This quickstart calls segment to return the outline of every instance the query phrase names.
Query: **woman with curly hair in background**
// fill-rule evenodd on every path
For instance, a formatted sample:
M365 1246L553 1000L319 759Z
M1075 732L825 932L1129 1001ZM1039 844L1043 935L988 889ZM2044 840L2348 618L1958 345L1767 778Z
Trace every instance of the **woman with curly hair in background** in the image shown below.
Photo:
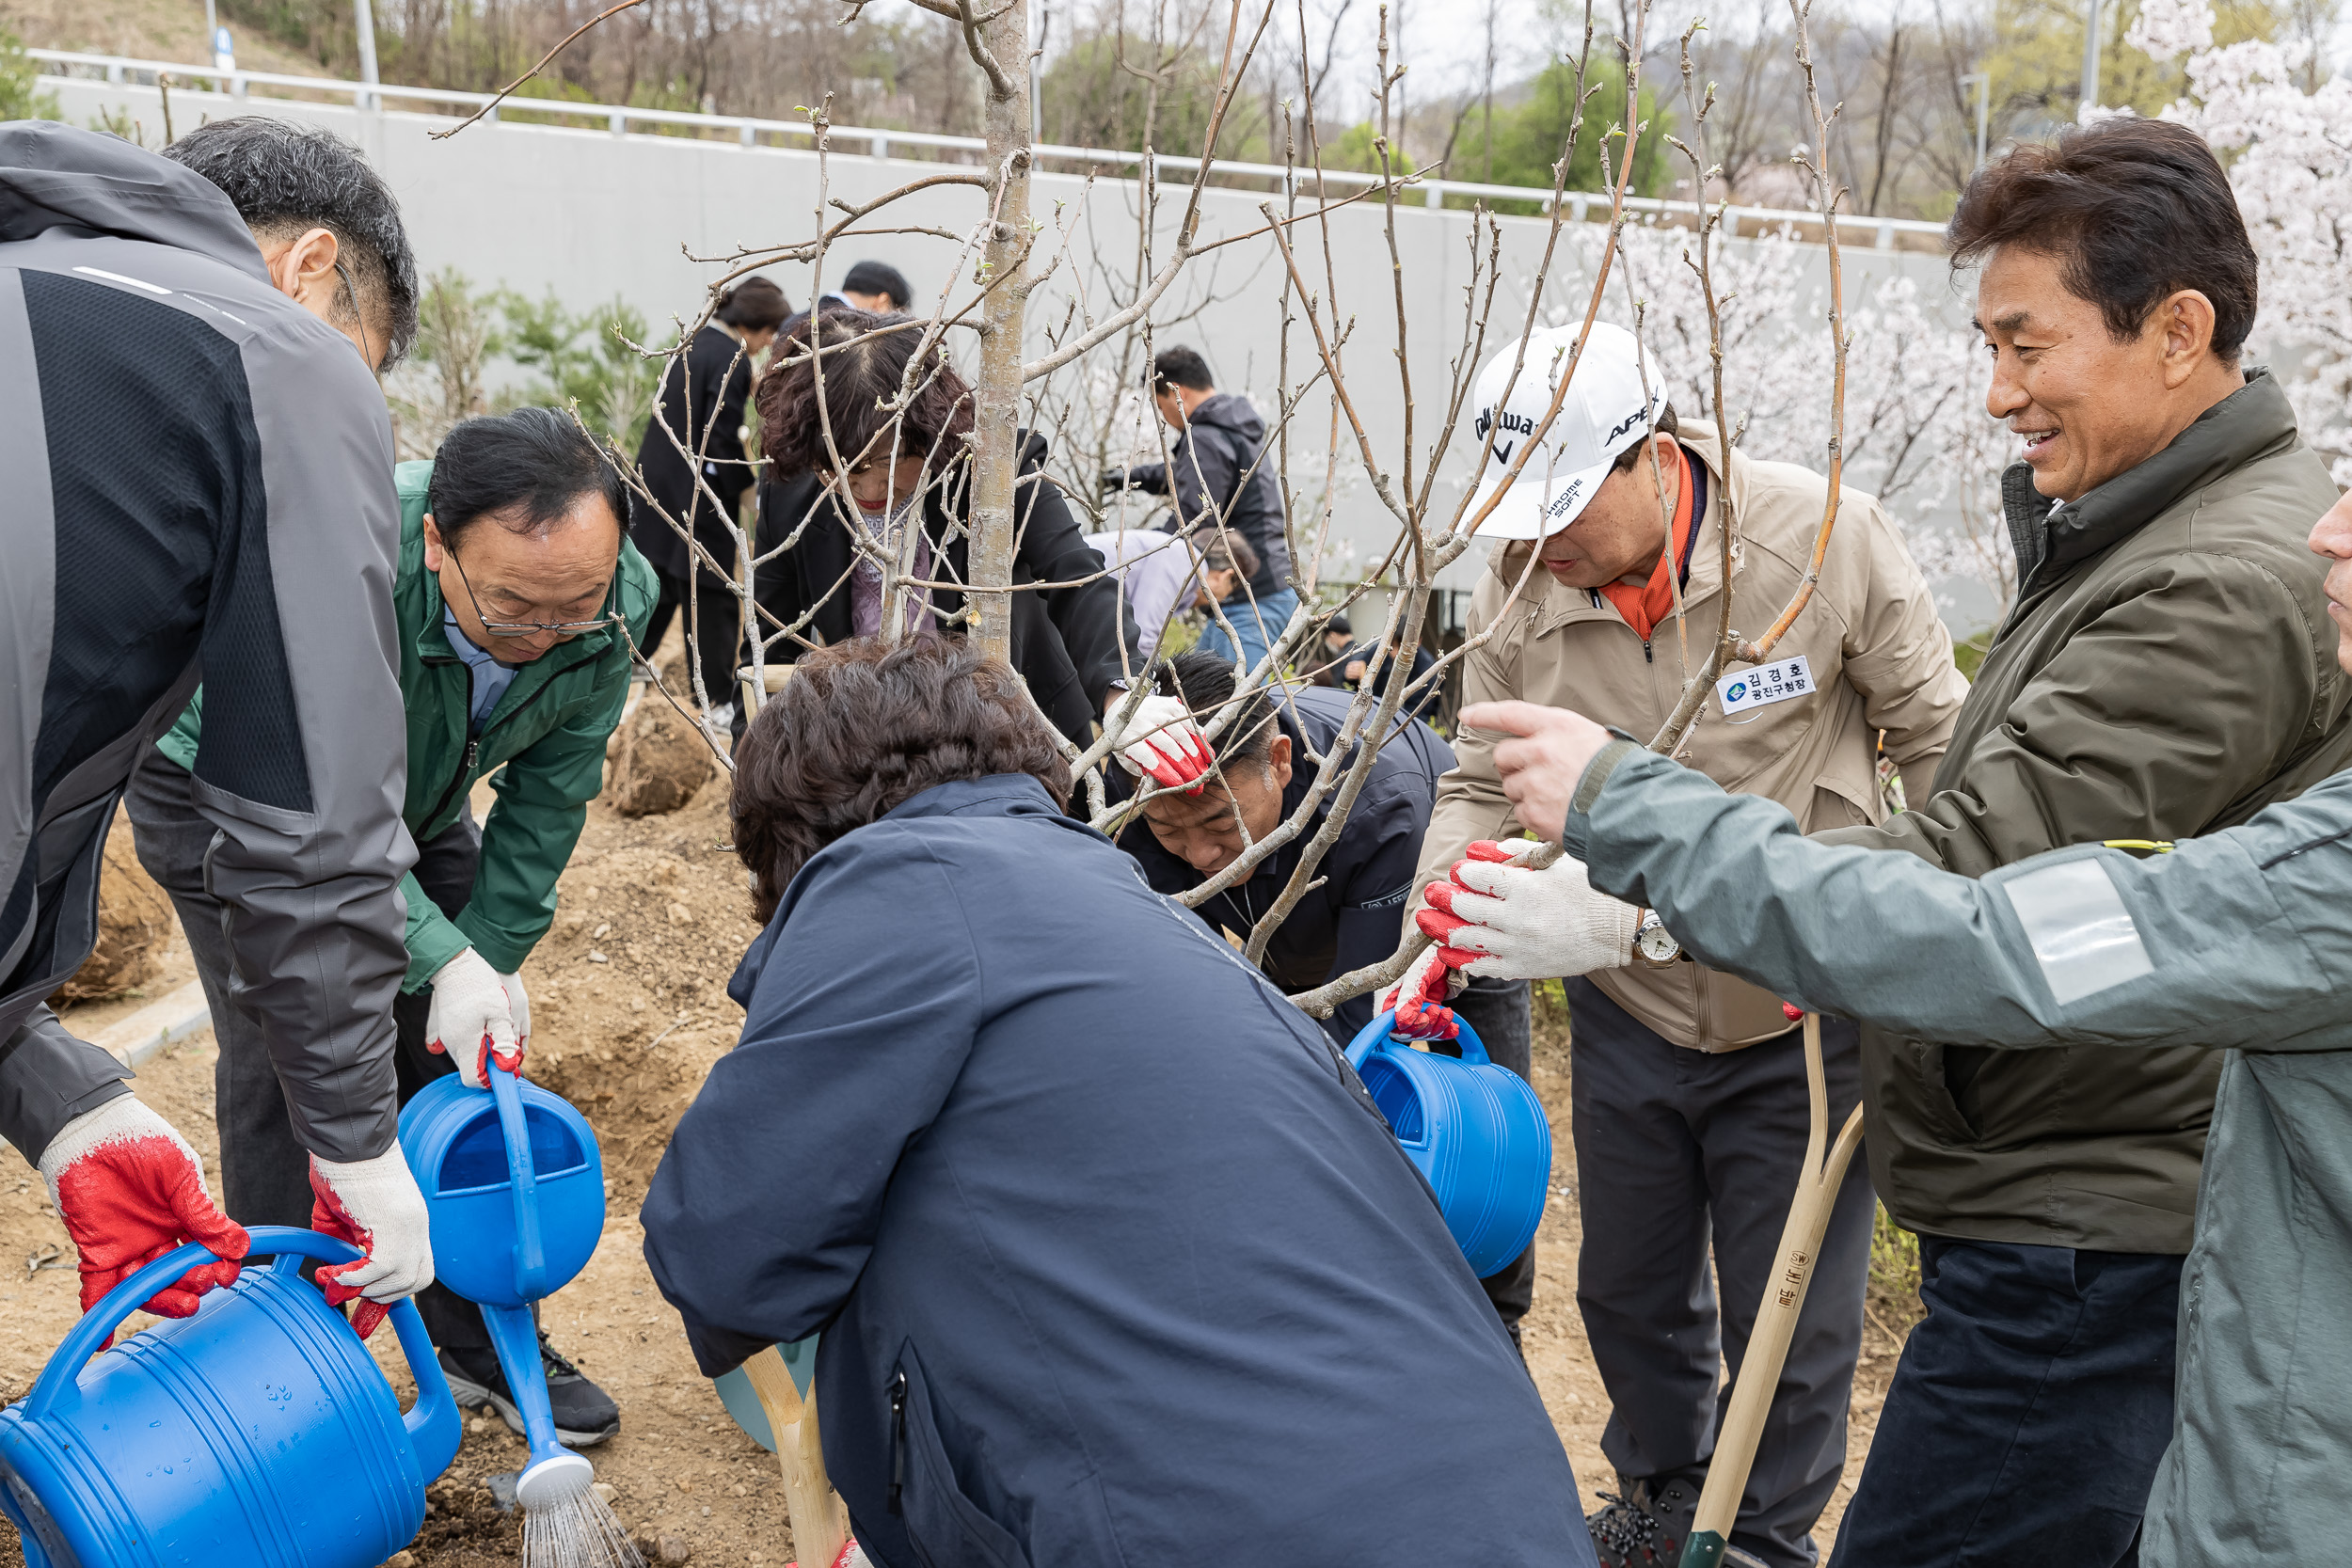
M793 664L808 648L882 633L887 593L880 553L914 584L904 598L904 631L961 626L968 582L974 478L972 389L935 343L923 348L924 324L842 307L794 324L755 395L763 449L771 471L758 491L761 550L788 546L757 568L760 605L796 633L771 645L768 662ZM1045 476L1046 439L1023 432L1014 507L1017 540L1013 584L1039 585L1011 594L1010 657L1041 710L1065 736L1085 746L1096 719L1143 664L1117 584L1089 545L1060 486ZM875 547L861 551L852 541L861 534Z

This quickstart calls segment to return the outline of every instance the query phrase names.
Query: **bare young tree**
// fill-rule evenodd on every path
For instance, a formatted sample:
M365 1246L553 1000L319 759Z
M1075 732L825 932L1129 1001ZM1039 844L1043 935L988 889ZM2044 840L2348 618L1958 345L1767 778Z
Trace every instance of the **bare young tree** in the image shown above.
M1465 285L1447 306L1453 347L1435 378L1421 369L1429 309L1409 277L1399 210L1419 194L1403 151L1406 73L1386 7L1378 11L1370 188L1340 189L1331 178L1316 100L1321 79L1304 4L1293 0L1298 46L1282 63L1295 76L1278 128L1283 177L1241 232L1202 233L1212 159L1238 104L1261 103L1251 71L1277 21L1279 0L1222 0L1199 40L1216 52L1215 91L1183 187L1166 188L1148 155L1132 188L1086 178L1078 199L1038 208L1027 0L919 0L956 26L984 108L986 152L855 204L831 195L830 100L812 110L818 200L803 236L722 256L710 305L653 353L678 361L732 281L784 260L818 265L842 242L880 234L915 235L953 250L952 283L902 318L805 329L785 342L765 372L809 379L828 492L860 470L920 459L914 497L892 477L881 522L861 528L821 505L763 538L739 517L722 519L736 550L731 571L695 541L689 518L663 514L746 629L740 686L714 693L698 667L690 700L704 711L731 695L755 711L765 697L768 667L812 646L815 615L863 573L882 594L879 636L930 623L1005 657L1015 595L1084 586L1104 575L1098 562L1056 582L1023 580L1015 566L1023 517L1047 480L1023 462L1021 436L1084 409L1096 435L1118 428L1172 456L1168 431L1136 417L1136 392L1164 310L1182 310L1178 279L1241 257L1281 292L1267 436L1255 460L1279 486L1299 605L1216 709L1191 716L1214 741L1263 692L1278 709L1295 700L1290 668L1319 643L1331 616L1387 593L1375 646L1399 651L1420 643L1438 577L1473 547L1492 505L1454 477L1484 469L1496 451L1493 426L1461 439L1478 373L1502 342L1517 338L1508 380L1539 375L1551 389L1548 409L1504 467L1505 483L1519 483L1565 402L1584 343L1613 286L1629 291L1637 325L1648 306L1620 264L1636 160L1658 131L1643 119L1648 0L1622 0L1613 75L1592 69L1597 35L1587 0L1539 256L1524 307L1502 309L1503 221L1482 208L1468 214ZM1332 745L1307 752L1304 795L1274 829L1183 897L1195 905L1248 878L1288 844L1299 848L1283 886L1241 941L1253 961L1311 887L1399 717L1484 641L1484 633L1449 651L1419 678L1362 682ZM1845 196L1830 164L1833 122L1815 86L1807 9L1791 5L1793 58L1806 88L1812 142L1797 158L1828 244L1833 374L1828 416L1831 488L1811 565L1790 606L1753 641L1730 625L1730 593L1709 640L1686 651L1682 697L1653 744L1671 752L1694 721L1717 673L1735 662L1764 662L1810 594L1836 516L1848 329L1840 288L1836 216ZM1115 830L1160 791L1148 778L1114 801L1103 770L1143 700L1158 687L1166 641L1104 713L1101 734L1064 742L1094 825ZM1740 424L1726 399L1719 198L1681 234L1704 318L1709 388L1726 465ZM761 599L758 574L833 526L846 531L851 565L788 623ZM1699 191L1719 188L1724 168L1710 143L1718 96L1692 54L1696 24L1677 40L1687 121L1673 138ZM906 420L966 340L975 348L970 436L922 445ZM1565 182L1603 79L1615 122L1600 147L1609 205L1605 230L1574 223ZM1327 581L1322 571L1338 493L1352 487L1380 517L1385 542L1354 582ZM1529 362L1528 332L1553 318L1553 267L1587 231L1601 236L1589 280L1560 305L1579 328L1562 365ZM1335 217L1348 206L1375 207L1388 274L1378 301L1344 298ZM863 411L840 402L826 377L882 333L913 344L901 384ZM1168 69L1169 13L1156 8L1120 59L1144 85L1147 150L1156 85ZM1402 973L1420 942L1391 960L1294 998L1315 1015ZM1120 192L1111 226L1133 225L1135 254L1105 277L1094 212L1102 191ZM714 507L707 456L657 409L652 428L676 450ZM1402 407L1401 440L1375 439L1363 413L1374 392ZM948 497L949 534L932 550L910 501ZM1230 537L1232 499L1205 497L1193 527L1214 542ZM1723 543L1726 586L1740 566L1738 519L1727 513ZM644 506L661 512L625 452L612 454ZM837 437L850 416L879 432L851 451ZM954 576L944 547L968 544L969 574ZM585 32L644 1L625 0L580 25ZM1060 307L1032 314L1049 286Z

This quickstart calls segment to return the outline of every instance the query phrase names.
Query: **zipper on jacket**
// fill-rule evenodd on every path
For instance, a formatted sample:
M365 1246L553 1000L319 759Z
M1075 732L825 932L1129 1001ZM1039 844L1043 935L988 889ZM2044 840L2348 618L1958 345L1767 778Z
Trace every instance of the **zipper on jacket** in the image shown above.
M442 797L423 819L428 824L438 817L467 781L480 753L480 736L470 735L460 763ZM561 677L603 657L600 649L596 655L575 662L557 671L513 710L496 721L507 723L535 702ZM473 673L472 666L466 665L467 708L469 726Z
M1645 637L1643 643L1645 664L1654 663L1654 655L1651 641Z
M901 1495L906 1474L905 1404L908 1380L902 1370L895 1375L890 1392L893 1435L892 1469L887 1500L888 1511L895 1515L901 1513Z

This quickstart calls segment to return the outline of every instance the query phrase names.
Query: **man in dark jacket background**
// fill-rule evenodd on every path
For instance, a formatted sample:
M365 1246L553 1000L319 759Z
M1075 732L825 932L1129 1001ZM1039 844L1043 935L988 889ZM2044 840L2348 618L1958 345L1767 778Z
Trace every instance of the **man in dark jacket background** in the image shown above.
M826 1463L861 1544L879 1568L977 1563L1189 1568L1207 1563L1344 1568L1593 1568L1573 1475L1551 1423L1421 1179L1326 1035L1198 920L1142 885L1126 857L1065 814L1070 771L1009 672L964 643L921 636L890 651L869 639L809 655L738 748L733 835L768 923L730 988L748 1014L740 1044L718 1062L666 1149L644 1208L646 1256L707 1374L822 1327L816 1374ZM920 953L873 933L920 929Z
M246 1240L212 1207L192 1150L131 1093L119 1060L70 1036L42 1001L91 951L102 851L126 780L202 678L212 693L211 721L193 763L192 803L215 831L205 861L240 989L289 1094L306 1112L319 1214L368 1251L330 1290L387 1302L430 1283L433 1270L422 1199L396 1146L392 1003L406 966L398 883L415 854L399 815L405 772L390 585L398 529L388 412L371 372L400 356L416 330L416 275L395 202L353 148L288 122L244 119L210 123L160 158L116 138L46 122L0 126L0 441L8 488L0 560L0 727L11 763L0 782L0 1133L40 1166L81 1257L83 1305L159 1251L193 1237L235 1259ZM151 1305L177 1317L235 1269L208 1265ZM222 187L253 192L243 212Z
M1179 531L1220 527L1245 536L1260 559L1257 570L1239 590L1222 602L1221 614L1232 636L1214 617L1197 645L1232 662L1237 657L1254 669L1297 609L1278 476L1263 456L1265 424L1246 397L1217 392L1204 360L1196 350L1179 346L1161 351L1154 358L1150 384L1155 406L1170 436L1170 461L1108 470L1101 478L1106 493L1131 488L1168 498L1179 516Z
M2021 588L1963 707L1930 798L1882 827L1837 830L1827 840L1899 849L1972 877L2071 844L2185 838L2233 826L2352 763L2352 730L2324 591L2304 536L2336 494L2276 380L2237 363L2256 309L2256 260L2223 171L2197 135L2167 122L2119 119L2018 149L1974 178L1949 225L1955 261L1982 262L1976 317L1993 361L1987 409L2026 441L2003 485ZM2127 1561L2170 1425L2178 1289L2220 1058L2186 1016L2175 1048L2005 1052L1864 1032L1867 1148L1878 1193L1897 1220L1920 1233L1925 1319L1905 1349L1832 1561L1883 1568L1919 1564Z

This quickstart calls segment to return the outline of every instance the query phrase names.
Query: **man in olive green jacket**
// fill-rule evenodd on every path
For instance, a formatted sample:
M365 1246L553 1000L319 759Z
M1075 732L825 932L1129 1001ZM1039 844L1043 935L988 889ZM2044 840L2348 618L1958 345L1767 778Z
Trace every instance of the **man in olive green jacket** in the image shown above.
M2021 589L1963 706L1930 798L1884 826L1822 834L1832 842L1900 849L1970 877L2069 845L2198 836L2239 824L2352 763L2347 687L2305 535L2336 497L2276 380L2236 363L2255 309L2255 260L2221 169L2197 136L2163 122L2119 119L2019 150L1976 177L1951 223L1956 258L1983 258L1977 319L1994 356L1988 406L2027 443L2004 483ZM2185 1017L2171 1048L2074 1046L2019 1053L1866 1029L1864 1061L1870 1167L1880 1196L1899 1223L1920 1233L1931 1313L1907 1346L1833 1560L1863 1564L2127 1560L2170 1423L2178 1287L2221 1058L2197 1019Z
M401 463L395 474L403 527L393 592L409 761L404 819L419 848L417 866L403 881L409 968L395 1007L400 1101L453 1069L479 1083L492 1037L501 1064L517 1064L529 1033L529 1006L517 972L554 917L557 883L602 783L605 750L629 691L630 637L642 635L659 592L652 570L621 534L626 493L594 446L553 410L527 409L458 425L433 462ZM222 1052L215 1070L224 1207L244 1224L310 1224L315 1196L278 1081L247 1006L231 985L216 905L203 883L212 829L192 806L190 767L200 736L202 691L134 779L128 803L141 862L174 898L207 990ZM477 1309L437 1284L418 1300L461 1402L492 1404L520 1431ZM618 1427L612 1402L548 1351L549 1393L566 1442L596 1442ZM472 784L495 770L496 802L479 830L467 808Z

